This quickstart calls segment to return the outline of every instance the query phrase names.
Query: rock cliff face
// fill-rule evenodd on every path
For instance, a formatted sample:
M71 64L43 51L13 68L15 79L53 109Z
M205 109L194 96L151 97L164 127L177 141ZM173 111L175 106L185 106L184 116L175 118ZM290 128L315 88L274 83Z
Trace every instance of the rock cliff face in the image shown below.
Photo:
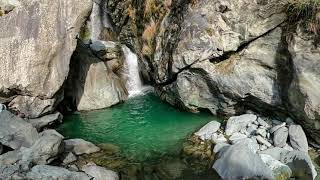
M152 84L154 84L160 97L171 104L194 112L204 109L208 109L214 114L231 115L241 113L249 109L267 113L281 113L290 114L296 122L300 123L314 140L320 142L319 132L320 94L317 90L319 86L319 49L315 44L315 37L302 30L299 26L289 27L286 14L284 12L286 1L255 1L243 0L239 1L219 0L190 1L182 0L160 2L149 0L142 0L138 3L129 0L125 1L112 0L107 4L121 41L135 48L140 57L141 74Z
M249 109L265 113L290 114L297 123L301 124L311 137L319 143L320 115L320 94L318 90L320 86L319 48L315 43L315 38L298 25L292 27L288 22L284 9L287 1L266 0L262 1L241 0L237 1L227 0L167 0L163 1L149 0L110 0L71 2L65 0L53 1L42 0L10 1L0 1L1 11L0 23L4 26L0 30L0 60L3 65L0 68L0 102L8 103L10 108L21 112L30 118L34 118L53 112L63 99L75 104L79 110L90 110L108 107L126 99L127 94L122 75L123 57L121 57L121 48L115 44L125 44L137 53L140 59L139 65L144 79L155 86L159 96L171 104L193 112L208 108L213 114L231 115L241 113ZM120 41L115 43L109 41Z
M16 95L16 98L11 102L10 106L32 118L36 117L43 113L52 112L55 106L61 99L61 88L68 75L71 56L77 45L76 37L90 12L92 7L92 0L78 0L74 1L60 0L54 1L42 0L38 1L32 0L23 0L18 2L12 10L0 18L1 27L0 30L0 60L1 64L0 71L0 91L1 97L9 98ZM44 107L45 111L34 112L39 105Z

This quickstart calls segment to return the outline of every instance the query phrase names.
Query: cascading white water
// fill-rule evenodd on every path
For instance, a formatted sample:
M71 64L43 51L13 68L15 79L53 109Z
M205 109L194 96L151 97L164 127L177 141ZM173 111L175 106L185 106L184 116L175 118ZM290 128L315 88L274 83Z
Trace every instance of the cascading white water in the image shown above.
M125 56L125 67L127 79L127 83L126 85L128 90L129 96L129 97L133 97L142 94L146 89L146 87L144 87L141 79L139 73L138 59L136 54L133 53L127 46L123 46L122 48Z

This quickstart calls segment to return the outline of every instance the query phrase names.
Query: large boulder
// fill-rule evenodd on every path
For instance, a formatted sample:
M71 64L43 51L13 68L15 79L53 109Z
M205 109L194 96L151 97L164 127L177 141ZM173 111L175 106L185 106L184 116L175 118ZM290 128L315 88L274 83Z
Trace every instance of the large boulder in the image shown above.
M271 169L276 180L286 180L291 178L292 172L290 168L286 165L275 159L271 156L266 154L260 154L260 156L264 163Z
M16 116L8 111L4 111L0 112L0 143L6 146L8 146L14 149L17 149L21 147L21 146L26 147L30 147L39 139L39 135L36 129L31 124L20 118Z
M65 145L65 150L69 152L72 152L77 155L88 154L94 153L100 151L100 148L96 146L92 143L84 140L82 139L69 139L64 141Z
M289 132L287 127L282 127L278 129L273 133L273 141L275 146L278 147L282 147L286 146L287 141L289 133L287 132Z
M17 110L25 114L33 117L46 112L50 110L52 103L45 106L36 107L44 104L48 101L60 100L61 95L60 90L68 75L71 56L76 47L77 42L76 37L92 8L92 0L77 0L73 1L65 0L59 0L55 1L47 0L42 0L38 1L32 0L19 1L19 4L9 13L0 18L1 29L0 32L0 60L1 64L0 71L0 92L1 96L7 96L18 95L27 96L32 99L36 97L46 102L42 103L38 102L34 104L27 100L12 101L11 106L18 108ZM16 104L18 103L26 103L24 104Z
M198 131L194 134L198 136L203 140L211 139L212 135L214 135L214 133L215 133L220 129L221 123L216 121L212 121L210 122L204 126Z
M259 154L266 154L271 156L275 159L289 166L292 171L292 176L298 179L314 179L317 175L317 173L312 161L310 157L307 152L299 151L296 150L292 151L287 150L283 148L275 147L276 148L271 148L267 150L259 152L261 153Z
M93 178L82 172L76 172L70 171L66 169L59 167L52 166L46 165L37 165L32 168L30 172L27 173L27 178L35 180L51 179L58 180L90 180Z
M82 171L83 171L87 174L93 177L94 177L95 180L119 180L119 177L117 173L113 171L105 169L105 168L98 166L89 164L82 167Z
M271 170L262 160L259 155L252 151L248 146L248 144L244 142L237 143L231 146L227 146L223 148L219 151L217 159L212 167L215 169L222 179L253 179L257 178L266 179L275 179Z
M289 128L290 143L293 148L300 151L308 152L308 143L307 138L301 126L299 125L290 125Z
M230 115L243 112L240 107L244 105L257 110L264 110L273 107L282 107L281 88L279 81L280 74L284 71L279 63L286 63L286 59L279 62L277 54L281 45L281 36L282 32L281 28L276 28L265 35L240 48L239 52L228 55L222 59L216 58L208 58L193 64L188 68L178 74L176 81L164 87L160 90L162 98L170 102L181 105L187 109L192 110L196 110L199 108L205 108L216 114L220 113Z
M121 78L121 76L112 71L112 66L110 61L104 58L108 57L106 51L117 48L117 44L111 42L95 41L91 46L91 50L85 47L90 45L82 44L82 46L79 45L72 58L70 74L67 83L66 96L71 98L74 103L75 101L78 110L83 111L99 109L109 107L118 103L126 99L127 98L127 94L124 82ZM118 61L123 62L120 56L113 61ZM119 66L117 70L122 70ZM79 42L80 44L84 42Z
M228 119L227 124L225 129L226 135L230 136L231 135L234 133L239 132L241 130L246 128L248 124L249 124L257 120L257 116L252 114L243 114L245 115L231 117Z
M301 124L308 133L316 142L320 143L320 96L319 92L320 84L320 47L315 45L315 37L311 35L304 33L302 29L298 28L297 32L293 34L291 38L286 38L288 39L289 49L292 59L293 72L292 73L293 79L291 83L290 87L288 91L289 103L289 110L296 118L298 123Z
M48 115L38 118L34 119L30 119L28 120L33 126L34 127L39 131L43 129L45 127L52 125L56 123L61 123L63 118L63 115L61 113L57 112L56 113Z

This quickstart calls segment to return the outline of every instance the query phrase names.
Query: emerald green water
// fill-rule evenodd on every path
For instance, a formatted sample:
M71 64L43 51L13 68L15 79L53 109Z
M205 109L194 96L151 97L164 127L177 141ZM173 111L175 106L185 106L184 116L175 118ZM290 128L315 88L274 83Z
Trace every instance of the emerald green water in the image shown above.
M178 154L186 137L193 132L208 122L214 120L219 120L208 113L202 113L194 114L180 111L161 101L152 93L130 99L126 102L108 109L90 112L85 112L77 113L65 117L64 123L57 130L68 138L81 138L98 144L103 143L111 143L119 146L121 150L121 154L127 158L142 161L159 157L167 154L171 155Z

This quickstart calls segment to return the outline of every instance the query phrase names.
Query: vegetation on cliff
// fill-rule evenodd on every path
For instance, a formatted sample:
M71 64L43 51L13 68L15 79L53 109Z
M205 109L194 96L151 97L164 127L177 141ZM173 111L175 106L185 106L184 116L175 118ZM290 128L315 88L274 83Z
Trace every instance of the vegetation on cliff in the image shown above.
M298 23L296 22L302 23L303 27L308 31L316 35L319 35L320 29L320 0L289 0L289 2L286 10L288 15L288 20L292 23Z

